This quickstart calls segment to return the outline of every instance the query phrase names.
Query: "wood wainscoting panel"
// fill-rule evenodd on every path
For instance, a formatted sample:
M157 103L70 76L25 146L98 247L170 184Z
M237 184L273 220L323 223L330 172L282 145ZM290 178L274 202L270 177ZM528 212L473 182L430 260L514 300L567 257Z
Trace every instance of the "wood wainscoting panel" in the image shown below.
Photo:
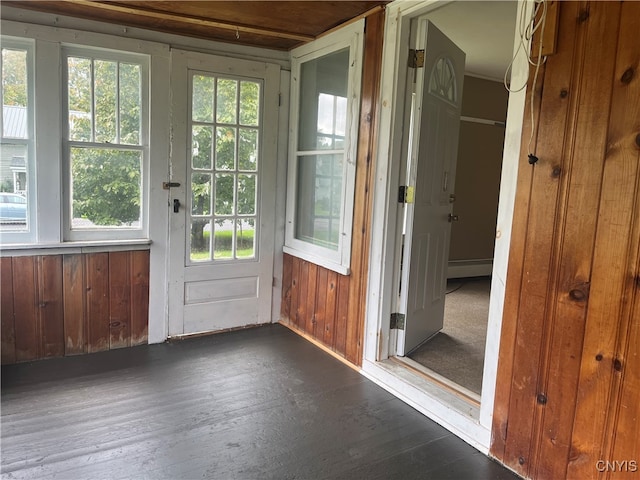
M84 256L80 254L70 254L68 255L63 255L63 276L62 280L63 290L63 304L65 347L64 355L68 356L87 353L87 340L86 293L84 276L85 272Z
M63 273L63 264L61 254L51 256L37 256L37 262L39 293L39 318L40 358L64 356L64 325L63 284L61 280Z
M2 318L2 363L6 364L43 358L76 355L147 343L149 300L149 250L102 253L29 256L6 257L0 258L2 281L0 314Z
M130 251L131 263L131 297L130 301L131 315L130 340L130 345L135 346L147 343L148 335L149 290L150 256L148 251Z
M85 276L86 282L88 330L88 352L90 353L109 350L110 342L109 310L110 304L109 275L109 253L93 253L86 256L86 272Z
M109 319L109 331L110 335L109 344L109 349L121 348L130 346L131 320L131 257L128 252L114 252L109 255L109 298L110 302L109 309L110 314Z
M40 348L39 315L38 308L39 302L38 293L37 257L12 257L13 300L15 324L15 343L16 361L26 361L38 359L41 355Z
M12 261L11 257L2 257L0 260L0 335L1 343L0 347L1 359L2 364L14 363L16 361L15 340L15 324Z
M630 478L640 470L639 343L640 304L638 275L640 270L640 47L640 2L560 2L557 54L547 58L541 82L541 97L534 107L539 123L531 148L540 160L534 165L528 165L525 150L521 156L502 332L492 436L491 454L526 478L542 479ZM522 145L527 146L530 132L525 125Z

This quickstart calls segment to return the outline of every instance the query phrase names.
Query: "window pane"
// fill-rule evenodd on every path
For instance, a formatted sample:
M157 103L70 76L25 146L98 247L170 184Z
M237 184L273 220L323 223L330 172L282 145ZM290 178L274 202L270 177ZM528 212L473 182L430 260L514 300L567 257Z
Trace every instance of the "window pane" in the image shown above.
M190 260L195 262L200 261L206 261L211 259L210 251L211 223L205 219L194 219L191 224L190 239Z
M211 212L211 174L193 173L192 176L191 188L192 194L192 215L209 215Z
M216 174L215 197L215 214L222 216L234 215L234 174Z
M198 75L194 75L193 80L192 105L192 119L196 121L212 123L214 119L213 116L214 94L214 78Z
M342 168L338 169L335 165L342 165L342 155L298 156L298 173L296 199L296 227L295 238L334 250L338 250L340 227L340 208L342 204Z
M300 96L298 142L298 150L334 149L343 148L344 130L346 123L346 103L349 67L349 48L336 52L301 64L300 81Z
M237 209L239 215L254 215L256 212L256 185L257 175L238 174L238 202Z
M257 171L258 142L258 130L241 128L239 131L239 169L246 171Z
M2 48L2 87L3 109L3 131L2 136L6 138L19 138L24 139L28 138L27 117L28 96L27 81L27 54L26 50L14 50Z
M9 168L0 169L1 174L0 181L0 232L15 231L27 231L29 209L27 191L27 146L23 144L2 143L0 153L4 165Z
M234 232L233 228L234 222L230 220L224 221L216 221L215 226L214 249L214 259L233 259L233 236Z
M212 169L212 127L204 126L192 126L192 167L195 169Z
M217 83L217 116L216 121L219 123L236 123L237 93L237 80L219 79Z
M117 143L116 131L117 93L117 62L97 60L94 63L94 84L95 142L102 142Z
M91 87L91 60L82 58L69 57L67 62L68 68L68 117L69 139L76 141L92 141L92 121L91 114L92 110Z
M141 108L142 104L141 91L141 70L139 65L127 64L120 64L119 74L120 94L119 92L120 118L120 143L134 145L140 145L141 115Z
M246 82L244 81L240 83L241 94L240 92L240 119L239 123L243 125L257 126L259 121L259 94L260 84L253 82Z
M235 169L235 147L236 129L228 127L216 127L216 170L231 170Z
M236 258L255 258L255 242L254 238L255 234L255 219L238 219L236 223Z
M70 149L71 163L72 205L72 229L87 229L103 227L120 228L140 228L141 200L141 176L142 152L129 150L73 147Z

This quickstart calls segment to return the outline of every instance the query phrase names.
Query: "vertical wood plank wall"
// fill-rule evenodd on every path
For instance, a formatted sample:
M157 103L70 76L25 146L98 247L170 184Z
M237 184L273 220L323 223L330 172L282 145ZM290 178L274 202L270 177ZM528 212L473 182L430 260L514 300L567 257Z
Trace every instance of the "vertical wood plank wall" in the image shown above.
M382 45L384 26L384 10L366 17L363 73L355 191L355 202L352 238L351 275L344 276L289 255L284 255L283 277L282 322L310 336L356 365L361 365L362 357L366 284L370 237L372 166L375 144L375 124L382 54Z
M0 258L1 287L0 292L1 343L1 359L3 364L53 357L82 354L147 343L149 283L149 251L124 251L122 252L6 257Z
M536 93L537 132L532 147L539 160L533 167L526 162L530 124L525 122L508 273L493 424L491 454L526 478L545 479L636 478L640 473L640 35L640 2L594 2L559 2L560 11L557 54L548 57Z

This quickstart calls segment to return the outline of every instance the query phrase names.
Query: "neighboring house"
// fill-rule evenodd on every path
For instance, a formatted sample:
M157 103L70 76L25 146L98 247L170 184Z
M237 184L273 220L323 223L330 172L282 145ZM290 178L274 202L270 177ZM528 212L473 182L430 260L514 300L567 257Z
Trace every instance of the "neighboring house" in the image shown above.
M2 302L2 362L7 363L161 342L170 337L278 321L309 338L481 450L528 478L627 478L640 453L640 89L639 2L545 2L547 31L541 47L547 61L529 70L518 35L511 82L514 91L509 99L492 272L492 291L482 391L479 399L466 397L446 383L418 375L395 362L397 339L405 337L405 313L397 298L402 271L404 210L412 201L400 178L408 178L407 153L431 148L449 127L435 134L421 117L432 94L453 116L460 101L444 52L429 65L428 17L441 3L401 1L368 2L361 18L326 35L285 32L288 15L273 15L282 1L239 13L236 28L218 30L194 13L165 14L163 26L140 13L131 19L110 2L65 11L65 2L29 2L29 12L18 2L3 2L3 44L32 53L36 41L35 71L80 65L73 93L61 79L34 81L41 110L36 111L37 228L2 238L3 279L21 294ZM142 221L120 228L72 224L73 181L71 156L88 151L101 169L127 162L130 187L140 188ZM91 71L119 72L119 89L129 89L88 122L89 137L63 136L60 119L77 115L62 105L64 95L107 97ZM451 222L449 170L436 164L422 186L435 185L433 205L445 206L435 217ZM20 160L28 156L4 147L0 175L20 188ZM26 122L18 107L4 107L5 126ZM412 297L417 305L433 292L425 285ZM413 256L423 268L418 283L436 269ZM533 2L518 2L519 14L531 15ZM476 2L446 2L452 8L468 8ZM330 95L332 101L315 102L316 94ZM341 2L341 12L362 2ZM478 19L459 11L459 22ZM286 9L301 8L308 2L291 2ZM436 267L445 272L447 257ZM89 18L81 22L64 14Z
M11 143L11 139L24 139L28 138L27 117L27 109L23 106L3 105L3 142L0 155L0 187L6 191L24 195L27 190L26 166L25 159L27 155L27 147L23 144Z

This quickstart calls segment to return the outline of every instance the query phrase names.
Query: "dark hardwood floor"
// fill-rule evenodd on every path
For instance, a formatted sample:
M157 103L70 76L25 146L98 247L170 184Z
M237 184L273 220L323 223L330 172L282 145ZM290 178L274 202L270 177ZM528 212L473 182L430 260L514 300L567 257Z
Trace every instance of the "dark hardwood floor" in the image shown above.
M58 479L181 478L234 479L512 479L516 476L337 360L281 326L275 325L159 345L137 347L76 357L54 359L2 367L1 452L3 478Z

